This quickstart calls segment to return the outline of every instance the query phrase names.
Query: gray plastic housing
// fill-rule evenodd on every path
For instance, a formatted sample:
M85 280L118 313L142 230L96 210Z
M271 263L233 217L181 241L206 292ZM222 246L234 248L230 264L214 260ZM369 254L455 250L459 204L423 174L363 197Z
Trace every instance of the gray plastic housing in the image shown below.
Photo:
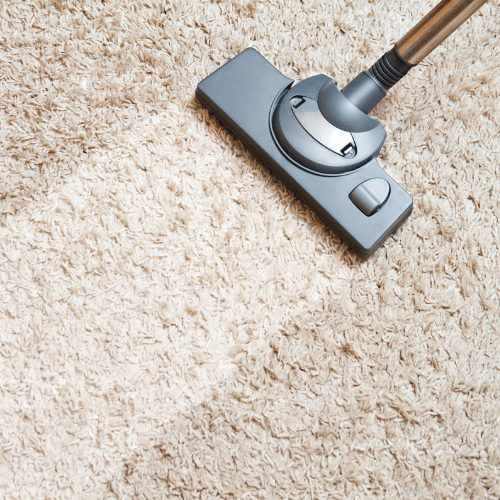
M198 84L196 94L201 103L214 113L229 130L278 178L300 199L304 202L362 258L367 258L394 232L411 213L413 204L412 198L379 166L375 158L369 159L366 164L346 173L326 175L301 166L284 154L272 131L273 111L283 94L292 88L293 81L283 75L253 48L249 48L225 64ZM390 193L386 201L376 213L366 216L348 196L365 181L378 178L385 179L390 187Z
M271 111L272 117L272 125L271 129L278 143L282 148L284 153L302 167L324 175L333 175L345 173L356 169L363 165L376 156L383 144L387 134L379 121L368 116L357 108L337 89L336 82L324 75L317 75L300 82L285 92ZM317 120L321 119L333 130L349 133L356 153L352 156L346 157L335 153L313 138L304 128L294 116L292 102L297 98L305 98L317 103ZM326 101L323 97L326 92L330 98ZM314 114L311 119L315 119Z

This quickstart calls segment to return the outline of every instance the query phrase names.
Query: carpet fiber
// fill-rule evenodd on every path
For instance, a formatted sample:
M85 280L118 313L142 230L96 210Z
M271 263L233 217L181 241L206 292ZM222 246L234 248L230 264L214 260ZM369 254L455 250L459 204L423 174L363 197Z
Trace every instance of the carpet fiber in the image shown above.
M379 162L415 199L410 219L367 261L358 258L257 161L193 96L198 82L244 49L253 46L288 77L297 80L321 73L334 77L341 87L372 64L437 2L321 0L285 1L177 1L3 0L0 9L0 499L206 499L210 498L283 499L466 499L500 498L500 1L490 1L393 89L372 113L385 125L388 135Z

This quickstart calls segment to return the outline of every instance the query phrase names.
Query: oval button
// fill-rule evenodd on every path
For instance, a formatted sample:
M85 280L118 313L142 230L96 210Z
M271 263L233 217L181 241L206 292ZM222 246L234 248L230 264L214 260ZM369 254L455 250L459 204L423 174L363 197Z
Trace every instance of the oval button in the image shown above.
M366 216L370 216L377 212L381 208L388 198L390 193L390 185L385 179L379 178L372 178L360 184L350 193L349 197L356 207L363 212Z

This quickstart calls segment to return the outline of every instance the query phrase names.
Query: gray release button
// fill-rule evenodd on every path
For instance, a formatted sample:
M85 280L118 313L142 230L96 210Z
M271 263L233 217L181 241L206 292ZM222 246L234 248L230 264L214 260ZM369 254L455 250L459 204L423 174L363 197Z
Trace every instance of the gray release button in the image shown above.
M372 178L360 184L350 193L349 198L356 206L360 210L367 216L371 216L381 208L388 198L390 193L390 185L385 179L379 178Z

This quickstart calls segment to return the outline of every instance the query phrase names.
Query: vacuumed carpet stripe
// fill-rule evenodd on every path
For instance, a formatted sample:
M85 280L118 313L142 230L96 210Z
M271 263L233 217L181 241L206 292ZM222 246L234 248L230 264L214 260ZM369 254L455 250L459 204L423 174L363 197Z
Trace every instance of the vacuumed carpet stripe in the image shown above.
M171 1L5 0L0 3L0 499L363 499L500 499L500 103L500 2L491 0L387 94L372 114L384 124L388 136L379 158L382 167L414 197L414 214L369 260L360 260L244 148L194 97L197 83L250 45L294 81L325 73L343 85L370 66L438 1L273 0L269 1Z

